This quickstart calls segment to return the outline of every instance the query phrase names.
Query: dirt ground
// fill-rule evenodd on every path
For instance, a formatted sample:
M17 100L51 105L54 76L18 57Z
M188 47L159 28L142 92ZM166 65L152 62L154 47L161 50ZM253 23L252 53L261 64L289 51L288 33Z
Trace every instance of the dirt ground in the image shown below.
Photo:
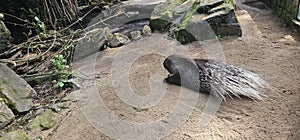
M199 94L198 100L192 110L192 112L183 123L183 124L175 127L173 132L164 138L165 140L178 139L277 139L283 140L286 139L300 139L300 57L299 32L288 27L270 12L262 12L247 10L238 10L237 15L243 31L243 37L237 38L224 38L220 40L220 45L224 53L226 62L251 71L259 75L277 89L278 93L270 91L265 94L269 97L265 100L256 102L245 98L239 99L238 98L230 99L222 104L211 122L204 128L199 127L199 120L209 96L204 94ZM95 83L99 94L94 98L101 98L109 111L123 120L140 123L151 123L169 114L177 104L178 99L183 95L178 94L179 86L169 85L162 82L163 78L167 76L167 71L163 68L162 63L165 57L158 54L153 54L145 55L137 60L131 65L128 80L134 93L142 96L146 96L151 93L151 89L158 83L162 86L166 87L166 93L156 105L146 109L132 107L121 100L116 93L115 87L111 83L112 76L111 65L115 55L123 49L121 47L100 52L97 59L95 75L97 79ZM82 140L80 139L91 140L110 139L106 132L100 131L102 126L90 119L97 119L104 122L108 120L102 120L101 112L97 111L97 105L89 108L84 107L84 103L79 101L78 104L72 104L73 110L63 120L51 135L47 135L47 139L56 140ZM175 45L180 45L175 41L168 40L163 34L154 34L151 36L122 47L128 49L133 49L139 45L143 44L154 45L159 48L170 48ZM200 49L193 43L188 46L192 57L197 58L203 58L207 57L204 51ZM91 100L90 104L97 104L97 100ZM130 137L125 137L119 136L120 139L130 139ZM87 114L95 114L87 117ZM120 77L124 76L120 73Z

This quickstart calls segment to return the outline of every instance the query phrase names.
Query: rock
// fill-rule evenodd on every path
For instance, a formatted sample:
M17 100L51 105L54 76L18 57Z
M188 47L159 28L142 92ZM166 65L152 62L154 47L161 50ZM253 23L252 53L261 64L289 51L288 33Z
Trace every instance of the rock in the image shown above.
M104 45L107 41L112 39L114 35L110 33L122 32L121 28L118 32L117 28L127 26L133 21L137 21L141 24L140 20L146 21L148 22L141 22L144 24L149 24L149 19L153 10L157 3L146 5L140 5L142 4L134 5L127 5L120 3L110 7L107 10L103 10L99 15L93 17L90 21L85 29L85 32L80 36L84 39L79 40L81 41L77 45L73 57L74 55L73 61L79 60L90 55L108 47ZM105 29L109 30L104 37L100 36L100 32ZM134 28L136 30L142 31L143 26L137 25L141 27L140 29ZM126 29L126 33L130 33L131 30ZM99 34L98 38L93 36L98 33ZM111 44L116 45L112 41ZM87 35L88 32L91 35Z
M61 102L68 102L69 101L74 102L78 102L78 100L75 95L79 93L78 92L81 90L76 90L74 91L73 91L67 95L67 96L61 99Z
M110 34L111 31L107 27L105 28L97 28L89 31L84 34L85 37L81 40L78 43L75 50L74 55L75 53L73 60L74 58L74 61L78 60L91 54L94 53L98 52L104 44L106 40L107 35Z
M160 3L165 1L167 0L120 0L125 2L122 3L125 3L127 5L151 5Z
M181 12L175 14L174 11L175 8L179 6L183 3L182 1L174 0L168 0L168 1L158 4L154 9L151 15L150 20L150 25L151 29L161 31L168 31L172 23L177 23L174 21L182 16L179 15L183 13L179 13Z
M3 21L4 20L4 16L1 12L0 14L0 53L6 50L12 39L10 31L7 29Z
M109 46L114 47L118 47L122 45L126 44L130 42L130 39L125 35L118 33L114 33L113 36L113 38L108 42Z
M118 27L114 29L112 29L113 33L120 33L127 36L130 36L130 33L136 31L142 31L144 26L147 25L149 25L149 19L136 19L138 20L134 20L126 23L125 24Z
M0 129L3 128L13 120L15 116L14 115L13 113L5 103L5 102L1 100L1 97L0 99L0 113L1 111L0 116Z
M242 32L239 24L235 15L234 7L232 5L225 3L222 4L208 11L208 16L203 19L204 20L206 20L211 26L215 32L216 35L227 36L241 36L242 34Z
M4 16L3 13L0 13L0 20L4 20Z
M142 35L141 37L141 32L139 31L132 31L131 33L130 31L130 36L133 40L137 40L141 39Z
M26 132L22 130L17 130L4 134L2 138L0 138L0 140L29 140L28 136Z
M150 21L150 25L152 29L160 31L169 31L169 34L183 44L198 40L200 41L213 39L217 36L241 36L242 32L239 24L235 15L233 6L227 3L222 0L210 0L203 2L196 1L194 2L191 0L184 2L185 3L176 2L176 0L170 0L157 6L153 12Z
M29 124L28 128L32 131L38 131L47 130L53 127L56 123L56 121L54 119L54 112L51 110L46 110L46 111L39 115L31 122Z
M63 109L67 109L71 110L70 105L71 107L71 102L62 102L54 104L51 106L51 108L52 110L56 112L59 112Z
M0 64L0 93L1 97L5 98L9 107L13 110L17 112L25 112L31 109L34 105L32 102L32 99L29 98L30 95L35 94L36 94L35 90L23 79L19 76L7 66L1 63Z
M152 31L149 25L146 25L144 26L142 31L143 35L149 36L152 35Z

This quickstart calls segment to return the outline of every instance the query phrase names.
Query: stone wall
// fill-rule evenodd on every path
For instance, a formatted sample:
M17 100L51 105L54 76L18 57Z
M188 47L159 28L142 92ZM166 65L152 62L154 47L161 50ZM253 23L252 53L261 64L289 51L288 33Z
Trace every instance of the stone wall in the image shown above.
M297 19L298 10L298 6L299 0L260 0L263 2L268 5L268 6L274 10L274 12L286 21L289 22L293 22L291 21Z

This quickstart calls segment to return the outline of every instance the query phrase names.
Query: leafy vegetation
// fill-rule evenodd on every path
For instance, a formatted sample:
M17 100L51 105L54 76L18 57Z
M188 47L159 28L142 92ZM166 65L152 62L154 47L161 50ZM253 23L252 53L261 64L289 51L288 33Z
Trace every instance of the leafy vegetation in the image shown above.
M67 65L67 61L62 54L59 54L55 56L54 59L51 60L52 64L54 65L54 69L57 74L58 74L58 77L57 81L56 86L61 88L64 87L65 83L69 80L69 78L72 74L72 73L68 71L69 65Z
M217 41L218 40L219 40L223 37L219 34L218 34L215 36Z

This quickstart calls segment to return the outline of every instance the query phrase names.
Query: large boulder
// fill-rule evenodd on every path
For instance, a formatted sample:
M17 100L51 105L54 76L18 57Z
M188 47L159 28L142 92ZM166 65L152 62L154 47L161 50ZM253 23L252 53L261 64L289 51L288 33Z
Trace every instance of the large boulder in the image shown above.
M154 8L150 18L150 25L152 29L152 30L161 31L168 31L168 30L172 24L175 24L179 22L176 22L182 18L182 17L187 11L189 7L183 6L182 5L185 1L186 0L179 1L181 0L166 0L168 1L159 4Z
M183 44L198 40L206 40L215 39L216 36L241 36L242 32L239 24L237 20L232 2L228 3L223 0L194 1L193 0L185 1L186 2L175 0L169 0L166 2L161 4L156 7L153 12L150 19L150 25L153 30L164 31L169 31L170 35L176 39Z
M74 53L75 53L73 60L75 61L78 60L82 59L82 58L87 56L93 53L98 52L105 43L106 39L106 36L111 32L109 28L105 27L106 28L96 28L85 33L83 39L79 41Z
M25 112L30 110L33 107L33 103L31 98L30 100L30 95L32 95L36 94L35 90L23 79L19 76L17 74L4 64L0 63L0 96L3 101L4 99L6 103L13 111L20 112Z

